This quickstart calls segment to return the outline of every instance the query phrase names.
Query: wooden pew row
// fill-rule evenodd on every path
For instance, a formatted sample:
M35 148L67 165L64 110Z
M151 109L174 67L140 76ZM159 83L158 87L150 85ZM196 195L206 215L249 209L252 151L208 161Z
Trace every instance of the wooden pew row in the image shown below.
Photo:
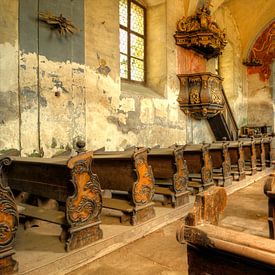
M275 274L275 241L260 237L224 228L218 226L219 215L224 209L226 205L226 191L221 187L212 187L204 192L197 195L193 210L188 215L185 220L185 224L180 227L177 233L177 238L180 243L187 243L187 250L189 274L235 275L248 274L258 275L259 274Z
M210 144L209 150L213 165L213 178L217 186L227 186L232 184L232 180L233 178L231 174L231 162L228 148L229 142L223 142L221 143L214 143Z
M269 231L269 235L270 239L275 239L275 196L275 174L271 174L266 181L264 187L264 191L265 195L268 197L268 219Z
M93 163L93 170L98 177L101 185L101 188L105 190L114 190L125 191L127 195L125 199L103 198L103 207L118 210L123 212L122 221L129 221L133 225L143 222L155 217L155 213L152 200L154 193L154 178L151 167L148 163L148 148L131 148L126 151L112 151L98 150L94 152Z
M266 166L265 151L264 142L262 138L256 138L252 139L255 141L255 146L256 162L256 166L257 170L261 171L265 170Z
M271 142L272 144L272 138L270 137L264 137L263 140L265 152L265 155L266 167L271 167L273 163L272 158L272 147Z
M179 146L175 145L168 148L152 148L149 152L148 157L148 161L152 168L155 179L155 194L163 195L165 199L164 204L170 204L174 207L180 206L185 204L189 202L189 191L187 191L188 176L188 172L186 160L183 159L183 153L185 146Z
M57 200L60 204L62 211L49 210L38 207L25 204L20 204L20 215L27 217L31 217L57 224L61 226L63 230L61 236L61 240L65 242L65 249L69 251L86 245L102 238L102 231L100 228L100 220L99 216L102 208L102 201L100 185L96 175L91 172L92 152L85 152L69 159L30 158L14 157L9 158L9 163L5 162L2 168L2 179L9 188L18 191L27 192L33 195L45 198Z
M183 157L187 164L187 168L189 172L189 177L188 188L192 189L193 193L197 193L213 185L214 185L213 176L213 166L211 156L209 152L209 144L187 144L184 148Z
M230 157L231 167L231 175L233 176L233 180L239 180L239 181L245 178L244 163L244 152L242 142L238 141L230 141L228 145L228 152ZM215 143L219 143L221 142L217 142Z
M242 142L244 154L244 160L245 164L244 169L247 175L253 175L257 172L256 163L256 153L255 144L255 140L247 139L243 138L239 140L243 141Z

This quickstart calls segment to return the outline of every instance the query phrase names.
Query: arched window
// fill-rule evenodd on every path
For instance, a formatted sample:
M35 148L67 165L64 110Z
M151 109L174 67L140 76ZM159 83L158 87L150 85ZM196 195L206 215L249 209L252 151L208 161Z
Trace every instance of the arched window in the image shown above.
M119 5L120 34L120 77L123 79L140 83L145 83L145 8L140 4L136 1L132 0L120 0Z

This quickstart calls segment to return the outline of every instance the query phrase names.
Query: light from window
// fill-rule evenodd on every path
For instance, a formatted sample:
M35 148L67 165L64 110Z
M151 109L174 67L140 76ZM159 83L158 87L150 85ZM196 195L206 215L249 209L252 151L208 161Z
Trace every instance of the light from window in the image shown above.
M132 0L120 0L119 5L120 31L120 74L121 78L133 81L144 82L145 60L145 39L144 35L145 31L145 9L138 3Z

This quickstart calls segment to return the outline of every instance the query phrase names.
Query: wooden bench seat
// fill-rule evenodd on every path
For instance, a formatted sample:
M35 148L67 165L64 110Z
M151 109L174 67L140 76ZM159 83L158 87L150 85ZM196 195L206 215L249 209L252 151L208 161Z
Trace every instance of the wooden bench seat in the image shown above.
M221 142L217 143L212 143L209 148L209 151L211 156L213 167L213 178L217 186L227 186L231 184L232 184L232 180L233 178L231 174L231 163L230 156L228 150L228 148L229 142Z
M270 167L274 164L272 158L272 149L271 145L272 139L271 137L264 137L262 138L263 140L265 152L265 155L266 167Z
M231 175L233 176L233 180L239 180L239 181L245 178L244 163L244 155L242 143L241 141L229 141L228 144L228 151L230 159L231 165Z
M253 175L257 172L256 161L256 153L255 144L255 140L246 138L241 138L244 155L244 160L245 164L244 169L247 175Z
M255 145L256 163L256 169L260 171L265 170L266 166L265 155L265 150L263 138L253 138L254 142L255 140Z
M184 146L179 146L175 145L168 148L153 148L149 151L148 156L148 163L151 165L155 179L156 188L154 193L159 194L164 196L164 205L170 204L174 207L180 206L185 204L189 202L189 192L187 191L188 175L188 171L186 162L183 158L183 154ZM165 179L167 192L165 192L164 188L164 184L159 181ZM157 188L158 185L162 186L162 188Z
M22 203L17 204L17 206L21 208L18 211L20 216L29 217L37 219L56 224L61 225L62 225L66 224L66 220L64 211L61 211L49 209L45 209L41 207L31 205Z
M227 199L226 192L223 187L212 187L207 190L197 195L193 210L187 216L184 223L179 227L177 234L177 241L185 245L187 244L188 274L192 274L233 275L250 274L254 275L263 274L261 275L275 274L275 241L218 226L219 220L219 215L225 208Z
M98 176L102 189L107 190L114 190L125 191L128 196L125 196L125 200L132 206L132 212L127 214L129 216L131 225L139 224L155 216L155 212L153 207L152 200L154 193L154 178L151 167L148 163L147 159L148 155L148 148L131 148L125 151L105 151L103 148L94 152L93 161L93 170ZM106 200L103 201L103 207L115 209L118 205L117 200L110 199L107 206L106 204ZM125 204L122 199L121 204ZM113 203L112 207L109 206Z
M11 157L9 165L2 166L2 176L7 185L13 190L27 192L33 195L45 198L57 200L64 210L62 222L59 218L58 223L62 225L62 236L65 236L65 249L69 251L84 246L102 238L102 231L99 226L100 222L99 216L102 208L102 201L100 184L96 176L91 170L91 165L93 152L85 152L71 158L58 158L54 159L38 158ZM56 214L60 217L61 213L59 213L33 206L25 206L25 210L21 214L25 211L25 215L40 219L55 223L57 222L53 215Z
M188 144L184 146L183 157L185 161L186 159L187 166L189 173L189 180L188 186L194 194L200 189L205 189L214 184L213 177L213 169L212 160L209 151L209 144ZM201 185L199 189L193 187L190 181L199 181Z

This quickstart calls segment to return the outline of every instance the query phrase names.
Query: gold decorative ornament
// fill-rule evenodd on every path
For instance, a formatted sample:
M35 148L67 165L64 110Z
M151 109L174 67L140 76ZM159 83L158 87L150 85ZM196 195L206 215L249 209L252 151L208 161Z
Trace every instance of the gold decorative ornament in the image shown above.
M206 3L200 8L194 16L184 17L178 21L176 34L174 35L177 45L181 46L187 49L191 49L203 55L207 59L219 56L227 43L224 31L220 29L217 23L212 20L210 9L211 4L210 0L204 2Z
M39 20L48 24L53 28L51 29L57 30L62 37L62 35L73 34L74 34L80 31L79 30L76 26L73 25L72 21L62 16L62 14L61 14L58 16L53 15L49 12L40 12L39 15Z
M198 88L193 88L190 92L190 102L193 104L198 104L200 103L200 99L199 92Z

